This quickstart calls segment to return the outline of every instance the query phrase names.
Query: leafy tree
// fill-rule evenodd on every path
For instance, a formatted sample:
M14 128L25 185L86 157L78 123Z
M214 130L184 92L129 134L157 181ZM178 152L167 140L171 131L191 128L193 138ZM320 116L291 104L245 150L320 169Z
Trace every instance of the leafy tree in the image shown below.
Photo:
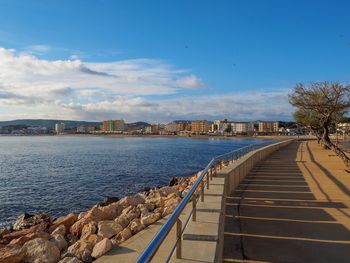
M299 119L300 122L309 127L314 127L313 131L320 136L325 148L330 148L331 142L329 138L329 133L330 127L346 113L350 106L350 86L332 82L316 82L306 86L303 84L297 84L294 88L293 92L289 95L289 100L292 105L298 108L295 117Z

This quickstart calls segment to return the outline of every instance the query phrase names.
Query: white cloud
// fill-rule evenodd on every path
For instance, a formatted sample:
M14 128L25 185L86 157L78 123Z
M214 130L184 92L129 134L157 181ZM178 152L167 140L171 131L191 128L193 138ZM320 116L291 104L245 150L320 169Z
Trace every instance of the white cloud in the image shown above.
M289 118L292 110L287 101L287 91L261 93L246 92L242 93L207 96L183 97L183 90L200 88L206 86L201 79L187 70L179 69L161 60L147 59L137 59L112 62L94 63L83 62L79 60L62 60L50 61L39 58L32 54L15 52L15 50L0 48L0 119L29 118L50 118L96 120L100 120L108 118L123 118L128 121L144 120L152 122L164 122L176 119L189 119L202 118L213 119L226 117L232 119L243 120L266 119L282 119ZM174 99L157 99L157 95L167 95L176 94ZM31 49L43 52L48 49L43 46L37 46ZM148 95L154 96L151 100Z

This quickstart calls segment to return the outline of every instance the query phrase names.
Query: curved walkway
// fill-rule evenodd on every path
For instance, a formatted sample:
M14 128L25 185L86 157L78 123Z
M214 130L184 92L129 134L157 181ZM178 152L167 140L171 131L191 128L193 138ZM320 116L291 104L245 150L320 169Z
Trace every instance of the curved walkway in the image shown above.
M303 142L295 142L273 154L267 159L253 169L239 186L226 200L226 207L223 262L346 262L350 262L350 171L333 152L322 149L313 140Z

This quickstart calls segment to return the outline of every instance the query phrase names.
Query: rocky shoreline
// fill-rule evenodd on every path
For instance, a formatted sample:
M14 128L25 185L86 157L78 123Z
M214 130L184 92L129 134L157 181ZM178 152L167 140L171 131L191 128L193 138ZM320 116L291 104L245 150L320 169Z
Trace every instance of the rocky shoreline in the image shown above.
M125 197L119 200L115 198L110 198L94 206L90 210L77 214L73 213L54 219L49 215L43 214L31 215L27 214L21 215L11 229L4 228L0 230L0 263L17 263L21 262L32 263L44 262L49 263L75 263L84 262L89 263L102 256L110 250L157 221L171 214L201 173L197 173L193 176L188 178L173 178L168 186L154 189L148 189L135 195Z

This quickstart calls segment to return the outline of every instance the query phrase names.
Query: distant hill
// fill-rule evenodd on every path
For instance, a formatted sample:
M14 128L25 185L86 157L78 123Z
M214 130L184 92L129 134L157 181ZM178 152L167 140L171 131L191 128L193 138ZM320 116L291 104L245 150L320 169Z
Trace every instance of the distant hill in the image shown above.
M43 119L17 119L19 120L5 121L0 121L0 126L4 127L5 126L23 125L24 126L37 126L46 127L49 129L54 129L55 124L58 123L65 123L66 129L71 129L81 125L100 126L102 122L91 122L83 121L67 120L63 120Z
M142 129L148 126L150 126L150 124L146 122L136 122L132 123L126 123L126 130L128 131L132 131Z

